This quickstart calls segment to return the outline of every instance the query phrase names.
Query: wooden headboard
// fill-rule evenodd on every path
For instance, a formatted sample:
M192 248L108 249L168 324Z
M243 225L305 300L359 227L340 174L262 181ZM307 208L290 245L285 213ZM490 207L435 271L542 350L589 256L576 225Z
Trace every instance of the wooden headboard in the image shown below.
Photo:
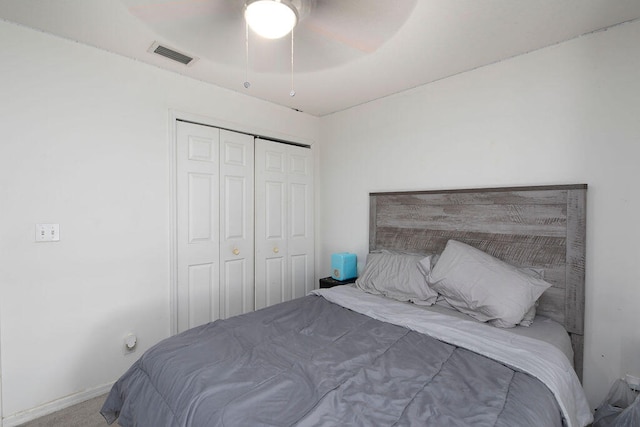
M570 335L574 353L574 367L580 379L582 375L584 326L585 282L586 184L572 185L496 188L455 190L370 193L370 220L369 249L408 250L421 253L441 253L449 239L461 241L516 266L542 268L545 272L545 280L553 285L540 298L537 313L551 318L564 325Z

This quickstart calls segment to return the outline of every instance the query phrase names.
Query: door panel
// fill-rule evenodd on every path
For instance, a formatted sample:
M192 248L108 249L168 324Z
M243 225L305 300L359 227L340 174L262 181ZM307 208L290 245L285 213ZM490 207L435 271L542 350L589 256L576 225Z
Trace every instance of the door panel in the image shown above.
M290 238L306 238L309 230L306 222L309 220L308 209L308 199L310 199L307 194L308 185L304 184L294 183L290 185L290 213Z
M299 255L294 255L290 257L292 284L293 284L291 288L292 293L291 297L296 298L304 296L311 290L307 288L307 278L309 274L309 258L306 253Z
M214 264L208 262L207 264L191 265L188 268L189 308L188 312L189 320L189 325L195 326L209 322L213 318L217 318L217 311L218 303L217 299L214 295L213 289L214 285L217 281L217 277L214 276Z
M217 202L213 199L216 193L217 181L217 176L209 174L195 173L188 173L188 239L189 243L208 242L214 242L215 238L214 231L218 224L212 223L218 219L213 211Z
M278 174L282 174L286 173L285 164L286 152L276 145L276 143L269 142L262 147L262 159L264 163L264 171Z
M257 138L256 146L256 309L305 295L313 289L314 274L313 269L313 253L312 164L312 153L310 149L279 143Z
M265 225L265 229L264 238L270 240L281 240L285 239L285 213L286 209L285 202L285 188L284 183L268 181L264 183L264 198L265 209L259 213L264 215Z
M226 277L223 279L224 287L224 292L226 296L224 299L225 306L224 307L225 317L229 317L245 313L249 311L253 310L253 302L250 307L246 304L247 298L246 293L250 288L247 282L247 278L245 273L248 269L245 258L235 260L235 259L225 261L223 269Z
M255 302L254 293L254 170L253 137L246 135L201 125L178 122L176 146L177 202L177 323L179 332L204 323L253 310Z
M246 177L226 176L225 179L224 192L226 195L225 212L224 217L225 218L224 225L225 230L224 237L227 241L243 239L247 238L248 226L246 220L247 216L251 216L247 209L245 201L247 197L246 184Z
M312 154L310 149L296 146L288 146L291 170L288 176L289 194L290 203L289 210L290 214L288 244L288 253L293 265L291 270L292 280L292 294L294 298L304 295L314 289L314 238L313 205L313 169Z
M178 332L205 323L218 317L219 313L219 179L219 130L213 128L186 123L177 122L176 164L177 206L177 276L176 303Z
M279 256L275 257L271 257L264 260L264 278L266 282L265 294L265 300L263 306L269 306L283 301L283 287L285 275L285 260L283 256Z
M306 151L298 151L301 150L309 150L299 147L295 147L290 150L290 173L293 175L298 175L306 177L310 176L310 168L311 170L310 160L311 160Z
M254 266L254 144L252 136L224 130L220 130L221 150L220 157L223 161L220 166L220 174L222 182L220 193L222 234L220 242L221 272L222 287L221 297L224 302L220 317L225 318L255 310Z
M288 277L286 265L287 249L287 225L286 153L280 144L256 138L255 145L256 157L256 302L257 309L284 301L284 293L288 286Z

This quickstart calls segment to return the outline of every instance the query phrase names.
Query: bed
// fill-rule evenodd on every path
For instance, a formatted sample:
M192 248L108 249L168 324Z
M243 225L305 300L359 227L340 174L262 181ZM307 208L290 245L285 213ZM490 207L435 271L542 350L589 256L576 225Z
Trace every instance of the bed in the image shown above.
M317 290L310 295L250 313L197 327L165 340L148 350L113 386L101 411L106 420L126 426L390 425L477 426L584 426L593 421L580 383L583 351L586 184L461 190L370 193L370 258L356 285ZM535 307L535 317L531 326L497 327L510 322L511 311L480 321L463 312L450 288L466 259L476 263L475 255L489 259L535 288L535 304L527 303L527 316ZM382 277L401 278L406 273L441 290L434 295L405 298L376 287ZM393 270L408 260L413 269Z

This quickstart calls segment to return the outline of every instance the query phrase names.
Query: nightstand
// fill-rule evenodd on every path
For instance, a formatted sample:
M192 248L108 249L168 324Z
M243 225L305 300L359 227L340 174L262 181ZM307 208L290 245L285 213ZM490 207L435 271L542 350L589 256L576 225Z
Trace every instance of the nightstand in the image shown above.
M343 281L340 281L335 279L331 277L327 277L319 279L319 288L321 289L326 288L330 288L334 286L343 285L353 283L355 282L357 278L348 279Z

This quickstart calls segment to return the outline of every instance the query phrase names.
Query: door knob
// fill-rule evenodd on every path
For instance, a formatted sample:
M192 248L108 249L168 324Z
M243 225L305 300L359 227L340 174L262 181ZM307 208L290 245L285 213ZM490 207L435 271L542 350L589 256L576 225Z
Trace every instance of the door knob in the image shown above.
M274 253L278 253L279 252L279 248L278 247L274 247L273 250Z
M234 248L232 252L235 255L239 255L240 252L238 248Z

